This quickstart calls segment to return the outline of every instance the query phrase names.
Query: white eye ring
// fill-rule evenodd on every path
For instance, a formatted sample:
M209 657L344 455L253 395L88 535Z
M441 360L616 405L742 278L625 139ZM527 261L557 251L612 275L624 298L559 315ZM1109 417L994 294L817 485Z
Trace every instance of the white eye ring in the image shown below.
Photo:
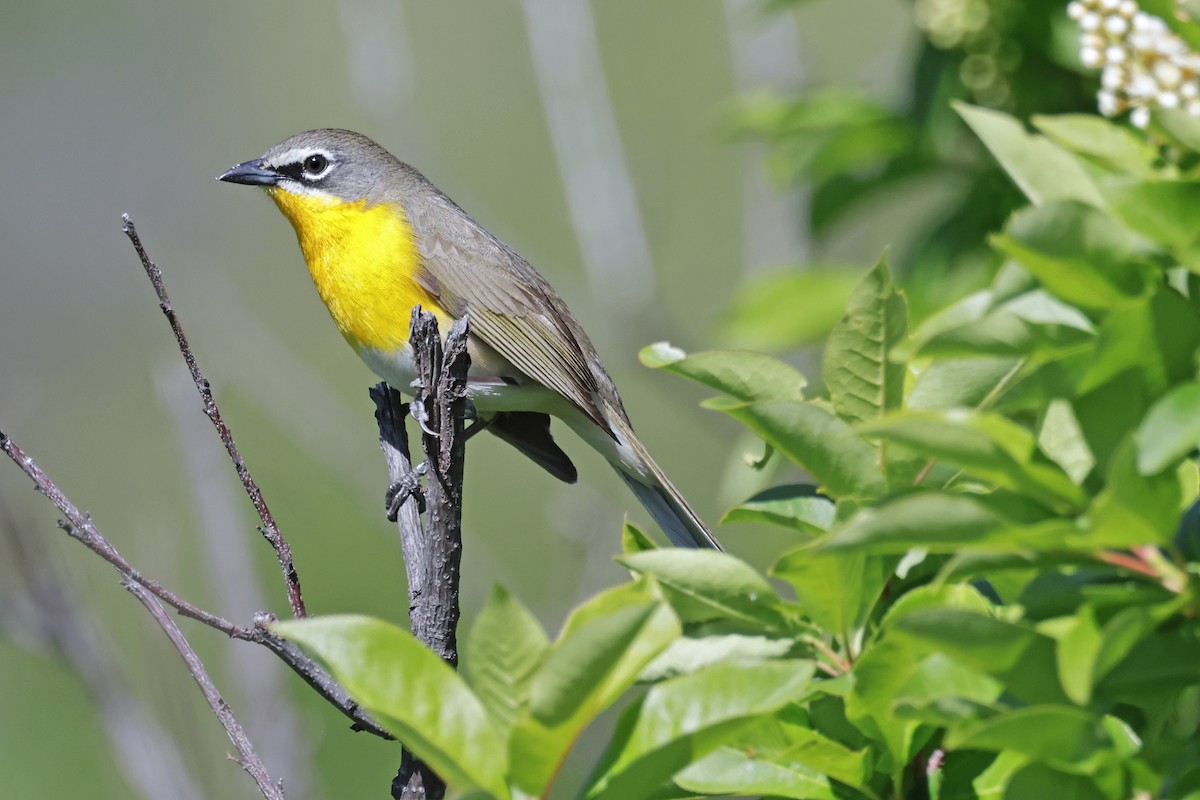
M332 167L332 162L326 154L320 152L316 152L305 157L302 163L302 167L305 177L312 179L319 179L329 172Z

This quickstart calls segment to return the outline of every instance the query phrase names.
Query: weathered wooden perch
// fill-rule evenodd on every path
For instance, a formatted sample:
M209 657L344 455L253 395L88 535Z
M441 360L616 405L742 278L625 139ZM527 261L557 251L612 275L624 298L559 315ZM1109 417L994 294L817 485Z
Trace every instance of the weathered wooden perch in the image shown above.
M464 319L454 323L443 344L434 315L413 309L410 338L417 375L413 407L418 408L424 466L412 466L405 423L411 408L394 388L382 383L372 388L381 443L389 473L388 515L398 523L408 582L409 612L413 634L452 666L458 667L456 629L459 618L462 488L465 451L464 421L467 410L466 387L470 360L467 351L468 322ZM444 797L445 787L441 779L406 751L391 793L398 800Z

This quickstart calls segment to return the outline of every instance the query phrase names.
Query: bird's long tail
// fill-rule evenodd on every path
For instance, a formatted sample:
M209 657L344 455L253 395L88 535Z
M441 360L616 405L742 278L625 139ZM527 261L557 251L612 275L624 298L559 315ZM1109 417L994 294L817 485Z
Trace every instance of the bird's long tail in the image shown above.
M636 435L624 412L619 406L602 405L609 430L602 429L592 417L574 409L558 415L585 441L602 454L624 480L674 545L679 547L723 549L704 523L671 482Z
M614 467L674 545L679 547L723 549L704 523L630 430L628 437L639 462L636 470L622 461L610 461Z
M644 483L617 467L618 472L669 538L677 547L723 549L719 543L678 492L669 482L653 485Z

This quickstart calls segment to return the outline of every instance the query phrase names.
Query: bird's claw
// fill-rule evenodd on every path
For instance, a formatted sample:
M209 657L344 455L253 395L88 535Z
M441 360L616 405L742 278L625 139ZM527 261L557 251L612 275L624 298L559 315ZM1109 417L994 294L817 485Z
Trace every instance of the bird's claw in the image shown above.
M409 412L424 433L436 438L441 435L429 427L430 415L425 405L425 398L419 393L409 405ZM486 427L487 421L480 419L476 405L468 398L464 398L464 409L462 417L464 421L475 423L468 428L471 430L477 427Z
M410 414L424 433L435 438L439 437L439 433L431 429L429 425L430 416L425 406L425 400L423 396L417 395L410 404Z
M421 464L389 486L385 494L385 505L388 520L393 522L397 521L400 509L409 498L415 498L418 503L418 513L424 512L424 495L420 483L419 476L427 472L427 462Z

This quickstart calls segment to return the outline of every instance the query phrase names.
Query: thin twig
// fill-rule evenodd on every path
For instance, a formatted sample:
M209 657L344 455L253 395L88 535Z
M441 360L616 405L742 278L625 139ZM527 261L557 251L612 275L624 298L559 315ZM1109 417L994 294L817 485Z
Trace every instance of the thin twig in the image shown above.
M294 564L290 546L278 528L257 484L251 475L240 453L213 397L210 385L200 369L166 291L161 271L146 252L129 215L125 213L123 231L129 238L157 294L161 308L171 327L192 379L201 397L205 414L210 418L233 463L244 488L261 520L260 531L274 550L283 573L289 604L295 617L302 618L306 613L299 580Z
M235 760L253 779L266 800L286 800L281 787L272 779L232 711L223 699L200 659L178 627L155 597L143 586L127 579L123 584L147 609L175 647L233 744L238 754Z
M1137 555L1128 552L1113 550L1103 550L1094 554L1097 560L1141 575L1154 578L1158 577L1157 571Z
M195 520L199 531L198 546L207 563L207 578L220 600L214 609L236 619L244 619L267 605L262 592L263 579L254 568L253 548L259 545L244 535L237 511L244 500L221 461L226 457L201 420L193 414L188 402L194 389L182 364L173 363L170 369L156 374L155 381L177 437L187 485L194 497ZM272 656L258 648L232 647L225 649L228 680L224 690L237 704L243 724L258 738L260 756L278 774L286 776L290 793L301 795L310 782L308 775L311 757L292 704L283 684L288 678L271 663Z
M95 526L88 515L80 511L65 495L42 469L4 432L0 430L0 450L10 457L33 481L37 490L48 498L65 517L58 525L69 535L83 544L114 567L124 580L139 584L181 614L222 632L231 638L255 643L267 647L314 689L353 721L355 730L363 730L389 740L393 737L360 708L335 679L291 643L279 637L267 628L273 618L270 614L257 614L253 627L240 626L187 602L155 581L144 576L127 561Z
M187 765L180 742L156 720L141 699L133 695L112 658L112 642L92 609L77 596L77 585L63 569L60 558L31 524L18 524L5 513L7 509L0 496L0 555L12 569L11 593L0 598L0 628L6 623L20 630L19 639L27 639L31 634L61 657L87 691L102 723L118 767L137 795L148 800L170 797L179 800L202 800L204 794ZM16 619L6 619L14 610L27 612Z

